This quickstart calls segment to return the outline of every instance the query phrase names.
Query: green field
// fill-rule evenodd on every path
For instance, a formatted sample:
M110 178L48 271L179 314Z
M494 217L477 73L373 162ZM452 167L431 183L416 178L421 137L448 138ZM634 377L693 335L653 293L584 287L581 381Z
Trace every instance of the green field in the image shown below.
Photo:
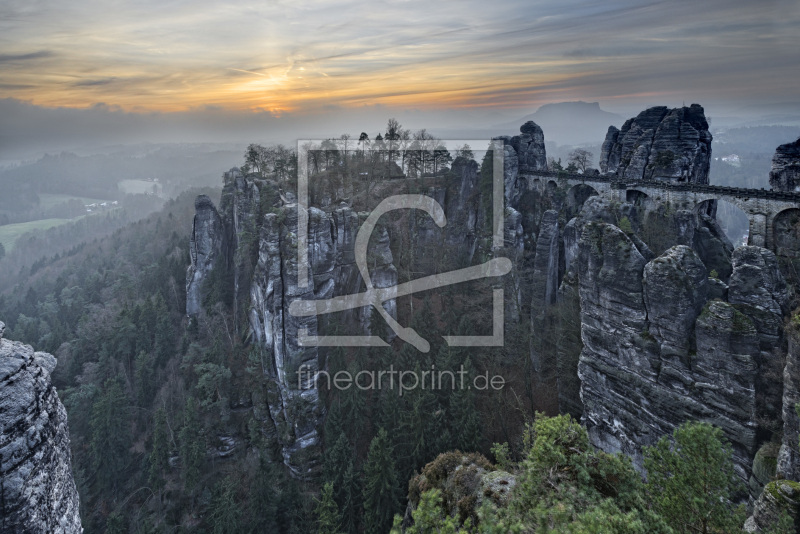
M35 221L0 226L0 240L7 252L11 251L17 239L25 233L34 230L44 230L67 223L77 219L44 219Z
M85 206L94 203L110 202L107 200L90 198L72 195L56 194L48 194L40 193L38 195L40 199L39 209L47 209L74 199L80 200Z

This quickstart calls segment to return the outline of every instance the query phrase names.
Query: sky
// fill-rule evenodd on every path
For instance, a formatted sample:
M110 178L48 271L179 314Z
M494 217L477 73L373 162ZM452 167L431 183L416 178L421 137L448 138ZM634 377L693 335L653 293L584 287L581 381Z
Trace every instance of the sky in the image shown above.
M609 1L578 2L570 0L516 1L295 1L125 0L4 0L0 5L0 112L13 119L0 126L0 148L49 138L44 125L53 120L77 136L124 130L134 136L150 125L174 135L202 130L227 136L238 128L277 128L343 117L385 121L391 114L406 113L409 119L453 124L502 122L531 112L544 103L575 100L598 101L603 108L629 115L648 106L699 102L723 115L768 106L778 111L800 103L800 4L797 0Z

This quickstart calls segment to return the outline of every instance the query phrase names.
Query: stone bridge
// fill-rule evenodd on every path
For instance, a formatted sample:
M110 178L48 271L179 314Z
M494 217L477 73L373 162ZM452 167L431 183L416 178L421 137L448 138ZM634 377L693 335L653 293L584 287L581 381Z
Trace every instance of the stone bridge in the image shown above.
M791 226L800 219L800 192L784 192L762 189L751 189L690 183L679 183L655 180L624 181L615 176L570 174L562 172L538 171L521 175L532 187L541 189L562 187L568 189L568 194L575 194L578 189L588 187L592 189L586 192L610 197L620 202L633 202L645 199L657 203L671 203L675 208L695 211L708 210L713 204L708 201L723 200L740 208L749 218L749 231L748 244L768 248L778 253L789 253L781 247L780 239L776 239L776 224L780 225L782 221L792 221Z

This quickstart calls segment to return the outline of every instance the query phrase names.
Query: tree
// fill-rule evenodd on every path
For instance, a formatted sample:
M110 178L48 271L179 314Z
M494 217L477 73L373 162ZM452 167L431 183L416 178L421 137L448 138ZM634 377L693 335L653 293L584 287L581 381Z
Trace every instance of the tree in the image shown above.
M480 444L482 427L479 413L475 406L475 390L466 387L462 388L457 386L451 397L449 410L454 444L461 451L477 451ZM466 376L475 376L470 357L466 357L463 368Z
M184 425L179 434L181 466L182 466L184 483L186 489L193 490L199 480L201 470L205 456L205 447L200 430L200 425L196 399L190 396L187 400L184 412Z
M370 444L368 456L364 471L364 525L366 534L375 534L387 532L392 525L392 519L395 512L399 511L400 503L400 488L393 453L386 430L381 428Z
M648 474L647 490L657 511L676 532L726 533L740 530L745 518L744 507L735 507L730 498L741 488L733 467L731 444L725 439L721 429L704 422L686 422L674 431L672 438L662 437L655 446L644 448L644 465Z
M237 483L232 476L228 476L216 485L210 508L210 520L213 534L236 534L242 531L241 511L239 507L239 502L236 495L236 487Z
M333 497L333 484L327 481L323 486L320 497L316 502L316 507L315 511L317 527L317 534L339 534L340 519L338 507Z
M434 488L424 492L421 496L419 504L412 514L413 525L404 532L408 534L457 534L469 532L469 526L465 529L460 529L455 519L446 515L442 509L442 495L439 489Z
M583 173L585 173L587 168L590 164L594 156L592 152L581 148L577 148L570 153L568 159L568 163L574 163L577 168Z
M556 172L563 171L564 169L560 158L556 161L554 157L549 157L547 162L548 170Z
M259 460L259 465L249 491L248 510L250 532L273 532L278 531L276 521L277 512L278 490L275 484L280 475L272 464L262 456Z
M104 391L93 404L90 422L91 430L91 446L93 466L96 471L98 480L104 489L112 489L120 480L127 463L127 452L131 442L130 437L129 416L126 409L128 400L122 386L122 380L118 378L106 380Z
M662 151L658 151L652 163L650 176L651 180L659 170L670 174L674 163L677 158L673 151L669 150L664 150Z
M629 235L633 233L632 224L630 220L627 216L623 216L618 223L618 228L625 233Z
M323 467L323 480L332 485L333 491L332 495L340 513L340 523L341 531L348 532L357 532L357 506L360 494L359 481L355 471L353 459L353 449L345 433L340 430L338 438L326 452Z
M671 532L663 520L650 510L642 495L643 483L628 457L597 451L590 445L587 431L568 414L549 418L538 414L529 435L533 440L526 458L521 464L517 487L509 504L510 519L523 521L528 531L587 533L631 533L666 534Z
M154 419L154 426L151 452L148 458L149 469L148 475L149 483L156 488L160 490L164 487L164 473L168 467L169 449L166 422L166 411L161 407L156 413Z
M463 158L466 160L470 160L474 159L474 153L471 148L469 144L465 143L456 149L456 158Z

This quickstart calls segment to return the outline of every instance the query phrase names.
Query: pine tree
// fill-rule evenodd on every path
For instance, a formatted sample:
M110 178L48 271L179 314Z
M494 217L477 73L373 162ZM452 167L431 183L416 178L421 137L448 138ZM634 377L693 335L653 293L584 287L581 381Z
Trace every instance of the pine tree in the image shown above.
M185 488L190 491L194 489L199 479L202 466L205 455L205 448L200 428L200 424L196 400L192 397L188 397L184 413L184 425L179 434L181 464Z
M323 486L319 500L316 501L315 513L317 526L317 534L339 534L340 517L339 510L333 496L333 484L327 481Z
M456 388L450 400L450 418L454 444L455 448L468 452L477 451L480 445L482 427L479 414L475 406L475 391L465 385L462 389L457 376ZM464 362L463 369L467 377L474 377L474 369L468 356Z
M137 404L141 407L145 407L151 404L153 399L154 385L154 358L149 352L141 351L137 356L134 363L134 377L136 386L135 390L136 392Z
M117 378L106 381L104 391L93 404L90 422L91 432L91 446L93 465L99 482L104 489L111 489L119 481L127 463L127 451L130 445L129 415L126 409L128 400L123 390L122 381Z
M393 453L387 432L382 427L371 443L367 460L364 470L365 485L364 490L364 527L367 534L381 534L388 531L392 524L392 519L395 512L399 511L400 505L400 488Z
M333 445L326 452L323 467L323 480L332 485L334 499L340 512L340 519L341 531L350 533L357 531L359 497L360 495L359 480L355 472L353 458L353 450L344 432L339 432L338 437Z
M151 485L159 490L163 489L164 485L164 473L168 467L169 449L166 422L166 411L162 408L157 410L154 419L154 423L152 447L148 460L148 478Z
M237 484L230 475L216 485L211 505L210 514L210 520L213 534L237 534L242 531L241 512L235 490Z
M250 532L274 532L278 530L276 521L277 511L278 492L276 488L276 480L280 477L271 463L261 456L259 460L259 467L250 488L248 505Z
M725 438L721 429L704 422L688 422L675 429L671 440L666 436L661 438L654 447L646 447L644 464L648 474L647 490L653 500L655 510L678 532L724 533L738 531L745 519L743 507L734 507L730 500L739 488L739 483L734 470L731 445Z
M366 419L366 409L365 392L354 385L338 393L341 404L341 413L345 430L351 436L354 441L358 440L364 428L364 424ZM348 373L354 380L362 369L356 360L348 366ZM363 381L361 385L366 385Z
M155 308L158 317L155 324L154 341L154 349L158 365L164 365L172 354L175 344L175 338L171 321L166 303L159 292L156 301Z

